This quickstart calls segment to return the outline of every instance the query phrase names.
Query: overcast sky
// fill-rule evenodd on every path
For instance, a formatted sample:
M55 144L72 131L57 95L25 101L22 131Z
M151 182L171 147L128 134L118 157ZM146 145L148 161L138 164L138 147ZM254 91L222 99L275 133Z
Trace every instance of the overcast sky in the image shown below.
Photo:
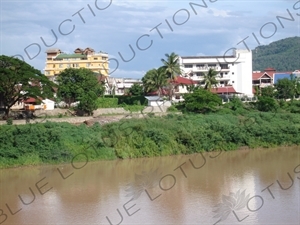
M171 1L163 0L93 0L89 1L79 0L50 0L18 0L0 0L1 16L1 40L0 53L8 56L21 55L25 61L43 72L46 56L45 52L49 47L58 48L67 53L71 53L78 47L82 48L91 47L97 52L102 51L109 53L111 77L124 77L141 78L148 70L161 66L160 58L164 58L164 54L174 52L182 56L207 55L224 55L227 50L233 48L239 48L246 49L245 43L250 49L278 40L289 37L299 36L300 26L300 1L293 0L207 0L203 1L195 0L175 0ZM230 55L231 51L225 54Z

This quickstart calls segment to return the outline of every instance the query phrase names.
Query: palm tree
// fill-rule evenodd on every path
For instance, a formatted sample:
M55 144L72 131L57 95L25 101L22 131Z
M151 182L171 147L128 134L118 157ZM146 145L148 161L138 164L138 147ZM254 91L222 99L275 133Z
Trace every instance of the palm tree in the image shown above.
M182 72L180 68L179 61L179 56L173 52L170 55L165 53L166 59L161 59L161 60L163 64L162 68L163 68L167 76L170 80L170 100L173 95L174 85L173 86L173 81L176 80L178 74L179 76Z
M145 92L154 91L158 90L158 95L161 96L162 90L163 87L166 86L167 82L167 77L164 68L160 67L161 68L149 70L146 74L142 79L143 85L145 89Z
M204 79L205 85L204 89L209 90L209 92L212 88L212 86L215 86L217 88L218 81L216 80L216 76L218 73L219 72L213 69L211 67L208 72L204 75Z

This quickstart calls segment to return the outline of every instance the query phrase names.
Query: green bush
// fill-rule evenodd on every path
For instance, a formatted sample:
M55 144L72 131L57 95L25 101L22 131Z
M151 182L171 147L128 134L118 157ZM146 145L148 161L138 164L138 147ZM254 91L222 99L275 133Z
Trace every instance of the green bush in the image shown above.
M158 117L146 117L142 119L131 119L102 125L96 124L90 127L83 125L77 126L66 123L54 123L48 122L40 124L30 124L14 126L2 125L0 131L0 168L22 165L34 165L48 163L70 162L75 155L83 152L88 155L89 160L147 157L180 154L188 154L205 151L221 150L225 151L237 149L242 146L257 147L270 147L284 145L300 145L300 114L291 113L251 112L243 112L243 115L234 115L235 111L224 108L217 113L201 114L187 114L179 115L175 114ZM83 161L86 159L78 157L76 161ZM226 110L233 112L226 114Z
M8 118L6 121L6 124L9 125L13 125L13 119L12 118Z
M121 107L118 104L118 99L116 98L111 98L105 97L103 98L101 97L96 100L97 109L98 108L114 108Z

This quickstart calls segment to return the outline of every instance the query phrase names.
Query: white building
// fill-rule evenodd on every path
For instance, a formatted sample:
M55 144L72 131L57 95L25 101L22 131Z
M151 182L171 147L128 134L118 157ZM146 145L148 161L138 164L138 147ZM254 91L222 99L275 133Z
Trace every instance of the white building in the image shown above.
M223 87L232 86L236 92L252 97L253 96L252 85L252 51L237 49L233 51L233 56L183 56L179 57L179 61L181 68L184 72L183 76L199 82L203 84L204 75L210 68L214 69L220 73L216 76L219 82L219 87Z
M142 82L140 79L124 78L105 77L105 95L112 95L113 93L116 95L124 95L133 85L134 84L142 84Z

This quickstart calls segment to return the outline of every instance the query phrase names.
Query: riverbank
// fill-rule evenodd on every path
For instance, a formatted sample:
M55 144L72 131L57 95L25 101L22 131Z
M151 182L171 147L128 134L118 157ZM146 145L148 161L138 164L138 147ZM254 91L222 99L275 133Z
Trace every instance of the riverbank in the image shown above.
M300 145L300 115L289 113L266 113L252 112L241 115L226 114L222 115L217 114L201 115L182 115L170 114L158 117L148 115L141 118L122 119L118 121L101 125L97 122L90 126L83 124L77 126L64 122L60 123L50 122L14 126L4 125L0 127L0 168L5 168L18 166L31 165L83 162L87 161L105 160L146 157L150 157L183 154L190 154L200 152L218 150L235 150L245 146L252 148Z

